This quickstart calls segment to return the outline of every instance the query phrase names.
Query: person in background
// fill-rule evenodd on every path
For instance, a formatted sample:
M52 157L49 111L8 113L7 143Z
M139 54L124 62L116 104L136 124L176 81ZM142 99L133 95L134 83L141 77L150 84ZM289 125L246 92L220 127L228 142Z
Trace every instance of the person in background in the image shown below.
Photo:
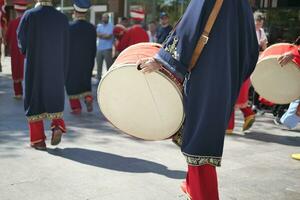
M16 32L20 22L22 16L25 11L26 11L28 2L20 0L14 2L14 8L16 12L17 18L9 22L8 27L5 38L6 44L7 45L8 45L11 57L11 67L13 83L14 92L15 96L13 96L17 99L22 99L23 93L23 89L22 85L24 69L24 56L20 51L18 47L17 36L17 32Z
M259 12L255 12L254 15L256 30L256 34L258 39L258 43L260 48L260 51L264 51L267 47L268 41L266 34L263 28L264 24L265 18L263 14Z
M251 84L250 79L249 77L243 84L241 87L238 99L233 110L230 118L228 127L226 131L227 134L232 134L235 126L235 109L240 109L243 114L244 118L243 131L250 129L255 121L255 113L251 108L248 103L249 93L249 89Z
M86 20L86 15L91 5L90 0L74 0L74 21L70 25L70 50L69 69L67 74L66 85L66 90L69 97L69 100L72 111L72 114L80 114L82 109L81 105L80 100L83 96L88 112L92 112L93 108L93 100L91 83L92 73L94 65L96 53L96 30L94 26Z
M129 19L126 17L122 17L119 24L123 25L125 28L128 28L130 25Z
M25 12L17 29L18 45L21 51L25 56L25 92L24 107L29 124L31 147L40 150L46 150L45 136L43 120L47 118L52 120L51 127L52 132L51 145L58 145L61 141L62 134L66 132L66 129L63 117L65 94L65 79L69 58L69 25L67 17L63 14L55 9L50 1L38 0L36 7Z
M147 33L149 38L149 42L151 42L156 43L157 41L157 26L155 21L151 21L148 25L148 29Z
M173 29L171 25L169 23L169 17L167 13L166 12L162 12L160 15L160 26L157 31L157 42L161 44L165 41L169 34L172 30Z
M105 13L105 14L102 15L102 23L97 25L97 30L96 28L97 34L97 53L96 57L97 63L97 77L100 82L102 76L103 62L105 59L106 66L108 70L113 63L112 54L112 50L114 41L113 34L113 28L114 28L113 24L109 22L109 15Z
M6 36L7 22L8 21L7 18L7 14L5 9L6 5L6 2L4 0L0 0L0 72L2 72L1 54L2 52L2 45L3 43L5 47L6 45L5 41L6 42L3 38Z
M260 52L264 51L267 47L268 41L267 37L263 28L265 20L265 19L264 15L260 12L255 12L254 15L255 26L256 30L256 34L258 42ZM261 104L264 104L269 106L273 106L273 103L270 102L265 99L259 97L258 93L254 90L252 95L253 97L253 107L252 109L256 112L261 112L262 107Z
M295 128L300 121L300 100L295 100L297 101L292 102L289 107L286 113L282 116L280 120L281 124L291 129ZM300 35L295 42L295 48L291 51L284 54L285 55L280 56L278 60L279 64L283 66L290 62L295 62L300 68ZM300 160L300 153L296 153L291 155L292 159Z
M118 54L128 47L135 44L143 42L149 42L149 38L147 32L142 28L141 23L144 20L142 19L137 18L132 20L134 25L123 32L123 34L121 37L117 37L119 38L116 45L116 50Z

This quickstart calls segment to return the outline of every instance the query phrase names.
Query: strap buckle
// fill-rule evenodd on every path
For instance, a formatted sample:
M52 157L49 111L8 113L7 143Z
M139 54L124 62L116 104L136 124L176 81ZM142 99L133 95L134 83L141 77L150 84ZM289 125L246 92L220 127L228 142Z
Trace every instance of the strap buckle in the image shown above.
M209 39L209 37L203 34L202 33L201 37L204 42L204 44L207 44Z

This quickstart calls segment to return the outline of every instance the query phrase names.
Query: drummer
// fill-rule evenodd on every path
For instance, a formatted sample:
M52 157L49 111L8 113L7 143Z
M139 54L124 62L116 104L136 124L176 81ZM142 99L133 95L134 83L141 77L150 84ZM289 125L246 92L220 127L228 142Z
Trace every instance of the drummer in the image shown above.
M249 78L255 67L258 57L258 45L252 11L248 1L233 0L224 0L219 15L209 35L205 25L214 5L220 1L191 0L189 5L185 13L176 28L170 35L163 47L154 58L147 59L140 61L144 73L153 72L163 67L174 73L178 77L185 80L185 87L184 102L186 119L184 125L182 151L186 158L188 169L186 180L182 185L182 190L193 200L219 200L216 167L221 165L225 132L230 118L231 112L237 99L242 83ZM194 52L199 40L205 46L201 55ZM190 73L187 67L194 66L193 70ZM195 57L196 65L190 64ZM236 24L233 29L231 24Z
M74 22L70 23L70 44L69 69L67 74L66 83L66 90L69 97L69 100L72 111L72 114L80 114L82 109L81 105L80 98L83 98L87 108L87 112L92 112L93 108L93 99L91 87L91 81L92 73L94 65L96 53L96 31L95 27L86 20L86 15L88 10L91 5L90 0L75 0L73 5L74 9Z
M288 111L284 114L280 120L281 123L291 129L295 128L300 121L300 100L296 100L290 104ZM295 43L297 46L291 51L281 56L278 60L279 64L280 64L283 66L292 61L294 61L300 68L300 36L299 36ZM292 154L291 157L297 160L300 160L300 153L296 154Z

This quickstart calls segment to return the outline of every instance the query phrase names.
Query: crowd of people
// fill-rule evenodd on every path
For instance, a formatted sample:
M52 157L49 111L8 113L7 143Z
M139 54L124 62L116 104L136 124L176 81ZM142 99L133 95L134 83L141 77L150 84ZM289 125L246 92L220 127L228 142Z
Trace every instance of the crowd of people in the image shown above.
M109 15L104 13L101 18L101 22L95 26L87 20L87 13L91 5L90 1L86 0L74 0L74 6L73 21L69 22L66 15L56 10L53 6L51 1L45 0L39 0L34 8L28 10L28 2L23 0L14 0L14 9L17 17L11 20L6 25L0 26L5 28L3 43L8 46L11 57L11 64L14 94L14 98L19 99L24 99L24 106L30 129L30 138L32 147L39 150L45 150L46 148L43 120L47 118L52 120L51 128L52 132L51 145L57 145L60 141L62 136L66 131L66 127L62 115L64 107L65 90L68 97L72 115L80 115L82 111L81 99L83 99L88 112L93 112L93 99L91 81L95 60L97 64L97 78L100 82L102 75L102 69L105 63L108 70L111 67L115 59L123 50L132 45L143 42L154 42L156 43L165 41L172 29L169 20L168 14L163 11L160 15L160 25L153 21L149 23L147 27L143 26L144 18L129 18L123 17L118 24L114 25L110 22ZM37 23L32 23L32 21L37 21Z
M152 58L141 63L142 72L149 73L164 68L173 73L184 82L185 91L184 98L186 120L184 126L182 151L187 159L188 169L187 178L182 187L185 192L194 200L205 199L218 200L218 195L216 167L221 165L224 139L224 133L233 134L235 107L243 111L244 119L243 131L249 130L255 121L255 113L261 109L261 104L271 103L254 93L251 106L249 102L250 76L257 62L259 51L265 50L269 44L263 28L264 18L261 13L255 13L254 16L247 1L235 1L236 6L232 6L230 1L224 1L223 6L219 12L219 20L211 20L210 13L202 10L210 10L215 12L214 1L206 1L192 0L186 12L174 30L170 24L168 14L163 11L160 15L160 24L154 21L150 22L145 30L142 18L122 18L118 24L114 25L110 22L108 14L102 14L101 23L95 26L88 22L86 17L91 4L88 0L74 0L73 22L69 23L67 17L53 7L51 1L45 0L38 0L36 7L27 11L27 1L17 0L14 5L18 17L9 23L5 39L10 48L15 98L22 99L24 90L24 106L29 126L31 148L39 150L47 150L43 119L52 119L51 128L52 132L51 145L58 145L63 135L67 130L62 114L64 110L65 90L68 96L72 114L78 115L82 112L81 99L83 99L88 112L93 112L93 100L91 79L96 57L97 67L97 80L101 80L104 61L108 69L113 65L114 60L123 50L132 45L143 42L153 42L162 44L163 48ZM299 99L290 105L288 111L280 117L280 123L291 128L295 127L300 120L300 112ZM283 66L292 60L300 61L298 38L296 49L281 56L278 61ZM215 25L212 31L203 19L207 19ZM25 68L25 91L22 85L23 77L23 64ZM217 49L221 52L218 56L218 60L214 58ZM198 44L203 45L204 49L199 50ZM300 159L297 153L292 158ZM173 45L177 48L166 48ZM195 63L191 62L196 55ZM239 25L233 28L231 24ZM241 12L242 16L237 14Z
M97 78L100 82L102 75L102 71L103 63L104 59L108 70L113 63L113 61L123 50L132 45L143 42L150 42L162 44L166 39L173 28L170 24L168 15L165 11L160 14L160 20L159 24L155 21L151 21L146 26L143 24L144 20L143 18L133 18L129 19L125 17L122 18L118 24L114 25L109 21L109 14L103 14L101 19L101 23L97 25Z

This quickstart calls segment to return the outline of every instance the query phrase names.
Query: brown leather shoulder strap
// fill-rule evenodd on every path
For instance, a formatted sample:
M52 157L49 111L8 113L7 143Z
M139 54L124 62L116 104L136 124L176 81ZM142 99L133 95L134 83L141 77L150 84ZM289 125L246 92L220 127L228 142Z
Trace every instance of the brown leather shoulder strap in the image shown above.
M216 0L215 4L210 15L206 24L204 30L199 39L197 43L197 45L193 53L190 64L188 70L190 71L194 68L197 61L203 50L209 39L209 35L214 24L216 20L221 8L223 4L223 0Z

